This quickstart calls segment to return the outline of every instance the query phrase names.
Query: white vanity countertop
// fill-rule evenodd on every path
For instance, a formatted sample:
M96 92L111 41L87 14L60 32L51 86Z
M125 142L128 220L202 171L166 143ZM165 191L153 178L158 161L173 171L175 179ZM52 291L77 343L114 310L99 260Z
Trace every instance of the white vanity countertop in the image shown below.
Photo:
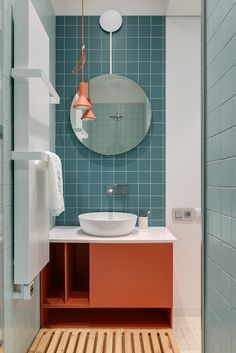
M165 227L150 227L147 229L142 229L136 228L133 232L128 235L120 237L96 237L87 235L80 227L74 226L57 226L52 228L50 232L50 242L59 243L59 242L66 243L64 242L73 243L172 243L177 240L175 236Z

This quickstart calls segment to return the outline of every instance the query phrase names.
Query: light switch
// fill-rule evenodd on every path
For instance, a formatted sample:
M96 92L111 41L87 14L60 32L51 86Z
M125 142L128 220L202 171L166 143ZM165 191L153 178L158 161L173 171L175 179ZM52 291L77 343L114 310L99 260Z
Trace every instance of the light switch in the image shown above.
M184 211L182 210L177 210L179 209L175 210L175 218L178 219L183 219L184 217Z

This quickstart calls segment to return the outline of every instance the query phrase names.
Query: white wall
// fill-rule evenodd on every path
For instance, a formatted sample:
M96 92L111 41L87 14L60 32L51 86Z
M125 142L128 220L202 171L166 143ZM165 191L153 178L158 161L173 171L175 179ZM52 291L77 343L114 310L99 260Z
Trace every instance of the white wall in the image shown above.
M201 227L200 222L194 221L189 223L177 222L172 219L172 209L178 207L201 208L201 202L201 51L201 30L200 17L167 17L166 22L166 226L174 233L178 240L175 246L174 259L174 308L177 313L196 314L200 312L201 300Z
M123 15L158 15L181 16L193 16L197 15L200 16L201 12L201 0L149 0L145 1L129 0L130 1L122 0L95 0L91 1L85 1L85 15L100 15L104 11L110 9L114 9L118 11ZM57 15L81 15L81 5L80 1L76 0L51 0Z

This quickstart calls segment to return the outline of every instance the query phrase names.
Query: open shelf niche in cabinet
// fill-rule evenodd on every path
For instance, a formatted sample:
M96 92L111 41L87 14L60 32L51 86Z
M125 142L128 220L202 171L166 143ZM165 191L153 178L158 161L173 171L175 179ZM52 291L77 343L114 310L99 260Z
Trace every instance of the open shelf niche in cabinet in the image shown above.
M52 328L62 328L85 327L119 327L146 328L150 327L161 328L171 328L171 310L167 308L157 309L154 308L150 309L137 308L127 309L116 308L114 309L100 308L60 309L51 308L53 309L43 309L43 316L47 327Z
M56 243L52 243L50 246L50 261L41 273L41 304L42 308L61 308L68 307L66 308L88 307L89 301L89 258L88 244L78 244Z

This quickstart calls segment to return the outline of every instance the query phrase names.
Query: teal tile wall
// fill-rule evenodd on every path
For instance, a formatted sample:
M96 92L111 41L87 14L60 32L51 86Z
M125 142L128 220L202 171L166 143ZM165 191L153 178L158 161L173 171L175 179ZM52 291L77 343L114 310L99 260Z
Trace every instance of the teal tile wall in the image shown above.
M111 198L105 195L105 186L109 183L129 183L128 211L137 214L141 214L149 208L153 209L150 222L152 226L163 226L165 222L165 16L123 16L123 27L113 35L113 73L123 75L137 82L144 90L151 101L152 109L152 124L149 132L139 146L124 154L113 156L104 156L91 151L85 147L76 139L70 124L70 105L77 88L77 84L81 78L80 74L73 76L71 71L80 57L81 37L81 17L67 16L59 16L56 20L56 81L57 89L61 97L61 104L57 107L56 120L56 152L62 158L64 181L65 202L66 212L56 219L56 225L78 225L78 214L86 212L115 210L116 211L124 211L123 200L117 197ZM109 73L109 34L101 30L98 16L87 16L85 20L85 42L87 50L86 79Z
M205 147L206 151L205 160L206 175L205 182L206 199L205 254L206 273L205 278L205 293L206 297L205 306L205 353L236 353L236 55L236 1L224 1L206 0L205 19L206 29L205 40L206 60L205 64L206 70L206 96L205 119Z
M3 24L3 43L4 47L3 70L3 131L4 135L3 144L3 182L4 186L3 193L3 226L4 248L4 353L26 353L39 329L40 324L39 319L39 282L37 278L34 299L28 301L20 300L14 300L13 295L14 288L13 271L14 262L13 255L13 180L11 152L14 148L12 136L13 136L13 98L12 94L13 90L13 81L11 75L11 68L13 65L13 30L14 26L13 19L13 14L14 0L3 0L4 9ZM52 83L54 79L55 65L55 15L49 0L32 0L46 29L50 38L50 71ZM54 127L55 115L52 107L51 112L51 146L53 149L55 134Z

